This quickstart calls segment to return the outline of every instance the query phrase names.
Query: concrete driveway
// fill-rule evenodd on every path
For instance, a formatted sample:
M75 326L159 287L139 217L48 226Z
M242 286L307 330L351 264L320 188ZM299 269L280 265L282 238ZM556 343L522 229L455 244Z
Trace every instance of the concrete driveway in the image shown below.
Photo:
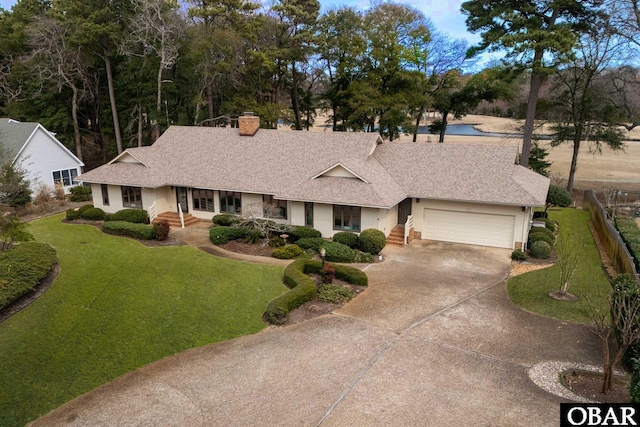
M415 241L410 247L385 249L385 262L365 267L371 282L368 290L336 313L284 328L269 328L255 335L191 350L143 367L66 404L32 424L38 426L176 425L181 426L240 425L324 425L328 426L415 425L480 425L531 426L558 425L560 399L536 387L527 376L528 368L537 363L552 360L599 364L600 343L585 327L531 315L514 306L507 297L505 279L509 269L509 250L421 241Z

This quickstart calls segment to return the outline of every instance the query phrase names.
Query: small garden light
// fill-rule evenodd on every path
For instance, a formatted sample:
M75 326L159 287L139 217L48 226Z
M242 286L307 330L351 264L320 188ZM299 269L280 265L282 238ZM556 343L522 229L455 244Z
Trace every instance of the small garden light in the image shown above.
M323 246L320 250L320 255L322 259L322 266L324 269L325 262L326 250Z

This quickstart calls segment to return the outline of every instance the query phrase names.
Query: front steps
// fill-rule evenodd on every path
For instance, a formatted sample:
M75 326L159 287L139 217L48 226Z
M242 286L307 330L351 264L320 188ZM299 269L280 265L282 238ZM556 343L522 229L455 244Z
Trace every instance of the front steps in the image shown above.
M156 217L153 221L154 224L162 220L167 220L171 228L180 228L182 227L179 215L177 212L163 212ZM184 217L184 223L185 227L188 227L198 223L200 220L192 215L187 213L183 215Z
M390 234L389 235L386 239L386 243L392 245L404 246L404 226L400 225L398 225L392 229Z

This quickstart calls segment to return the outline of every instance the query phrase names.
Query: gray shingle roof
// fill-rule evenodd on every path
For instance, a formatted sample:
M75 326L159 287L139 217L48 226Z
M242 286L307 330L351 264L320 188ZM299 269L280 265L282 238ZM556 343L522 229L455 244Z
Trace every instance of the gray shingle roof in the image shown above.
M81 175L79 181L155 188L168 185L267 194L283 199L389 208L407 197L429 198L520 205L543 205L549 180L515 164L516 152L513 147L390 142L378 145L378 135L373 133L289 132L261 129L254 137L240 137L236 128L174 127L168 129L152 147L133 148L126 151L144 164L115 161ZM322 176L312 178L340 163L363 179Z
M27 141L29 137L37 127L39 123L27 122L20 122L5 118L0 118L0 147L13 159L19 152Z

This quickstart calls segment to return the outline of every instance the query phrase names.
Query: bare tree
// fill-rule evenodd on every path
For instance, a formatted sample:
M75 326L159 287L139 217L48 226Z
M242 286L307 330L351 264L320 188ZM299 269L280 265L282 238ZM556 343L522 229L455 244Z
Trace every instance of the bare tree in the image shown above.
M162 106L162 97L163 71L169 69L174 66L178 59L179 54L178 49L180 40L184 34L184 22L179 12L179 6L176 1L166 0L134 0L133 3L135 12L131 17L129 21L130 34L125 38L121 50L126 54L134 56L146 56L151 52L159 58L159 65L157 75L157 81L156 112L160 114ZM159 136L158 121L154 121L154 135L156 140ZM141 138L141 127L139 122L138 131L138 140L140 146ZM142 120L140 107L138 121Z
M47 17L38 17L31 28L29 43L33 48L31 55L27 59L32 68L40 77L39 82L53 82L58 85L59 92L65 86L72 90L71 109L77 157L82 161L83 157L78 117L78 105L80 100L90 94L89 87L90 74L87 68L84 56L80 48L70 48L68 42L69 35L67 27L61 25L54 19Z
M607 305L598 304L591 295L584 295L585 311L592 321L593 333L601 340L603 347L603 368L604 376L601 392L606 395L611 389L613 370L620 361L629 347L640 342L640 329L638 325L638 316L640 316L640 295L637 282L629 275L621 275L614 280L613 289L609 296ZM618 343L618 349L612 354L610 346L613 331L617 331Z
M563 299L574 296L568 292L569 283L576 269L585 244L583 239L579 236L572 235L564 236L559 235L556 242L557 264L560 269L560 288L556 295ZM573 243L578 240L578 243Z

